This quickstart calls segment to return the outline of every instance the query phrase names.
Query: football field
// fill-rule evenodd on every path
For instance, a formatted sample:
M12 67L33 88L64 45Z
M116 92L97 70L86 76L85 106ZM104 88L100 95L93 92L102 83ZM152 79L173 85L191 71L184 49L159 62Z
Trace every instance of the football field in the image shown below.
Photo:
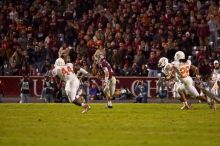
M120 103L114 104L114 109L108 109L104 107L107 105L101 103L91 104L92 109L86 114L81 114L81 108L71 104L44 104L40 103L28 104L23 104L12 103L8 104L0 104L0 146L137 146L156 145L169 146L173 145L184 146L220 146L220 106L217 104L217 111L210 110L207 104L193 104L193 108L190 110L180 110L181 104L146 104Z

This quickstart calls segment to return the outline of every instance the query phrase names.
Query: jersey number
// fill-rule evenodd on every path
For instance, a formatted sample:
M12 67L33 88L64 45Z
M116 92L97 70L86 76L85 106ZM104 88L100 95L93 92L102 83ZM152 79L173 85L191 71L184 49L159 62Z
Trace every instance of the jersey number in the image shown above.
M70 75L70 73L73 73L73 68L72 70L70 66L67 66L67 68L62 68L61 71L63 75Z
M184 66L180 68L180 73L183 78L187 77L188 75L189 77L189 73L190 67L188 66Z

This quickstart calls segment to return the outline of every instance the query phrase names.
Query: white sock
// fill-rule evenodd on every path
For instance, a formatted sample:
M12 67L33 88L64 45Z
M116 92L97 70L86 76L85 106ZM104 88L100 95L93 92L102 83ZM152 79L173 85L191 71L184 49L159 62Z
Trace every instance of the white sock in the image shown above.
M189 106L187 101L186 101L183 103L187 106Z
M112 106L112 102L110 101L108 101L108 105L111 106Z

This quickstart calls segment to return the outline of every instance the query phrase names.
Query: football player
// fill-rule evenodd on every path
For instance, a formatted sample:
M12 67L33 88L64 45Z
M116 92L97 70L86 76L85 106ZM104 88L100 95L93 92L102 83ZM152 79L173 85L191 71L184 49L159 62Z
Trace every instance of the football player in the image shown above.
M104 86L103 91L107 99L107 106L108 108L112 108L112 99L115 92L116 82L116 78L114 77L114 73L112 68L110 64L103 55L98 55L100 56L94 56L94 60L97 65L98 65L102 72L104 72Z
M65 64L65 62L62 58L58 58L55 62L54 67L55 67L52 72L52 74L55 78L55 76L59 77L62 81L65 81L65 90L70 102L76 104L74 105L82 106L84 110L83 109L82 113L85 113L89 111L90 107L85 101L83 97L79 94L78 95L78 91L80 84L80 82L76 75L76 72L79 71L85 74L88 74L88 72L83 69L78 67L74 67L72 63Z
M199 95L199 94L196 88L195 88L193 80L189 72L191 68L196 74L196 77L199 78L199 73L197 67L191 64L191 61L185 58L185 56L184 52L180 51L177 51L174 57L175 63L173 64L175 72L177 73L177 76L181 82L181 84L178 89L178 93L182 96L185 96L184 92L200 100L208 103L212 109L215 109L215 104L214 100L208 101L206 96Z
M165 77L165 79L171 82L174 82L173 89L173 94L174 98L176 98L180 100L183 104L184 105L180 108L183 109L189 109L190 107L184 94L186 93L179 94L178 89L179 88L181 83L179 79L177 77L173 70L173 64L176 62L169 63L167 58L165 57L161 57L159 61L158 62L158 67L163 69L161 71Z
M220 95L219 93L220 93L219 89L220 91L220 68L218 60L215 60L213 64L214 64L214 68L212 74L212 79L213 87L211 88L211 92L216 95Z

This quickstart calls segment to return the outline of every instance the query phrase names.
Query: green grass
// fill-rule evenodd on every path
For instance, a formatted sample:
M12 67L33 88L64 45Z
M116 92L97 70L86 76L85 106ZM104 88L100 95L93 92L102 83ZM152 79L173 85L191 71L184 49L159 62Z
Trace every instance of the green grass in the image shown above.
M220 109L216 111L210 110L206 104L194 104L192 110L187 110L183 111L179 109L180 104L129 104L125 103L123 104L114 104L114 109L106 109L104 104L91 104L92 110L85 114L81 114L81 109L75 105L69 104L0 104L0 146L63 146L67 145L72 146L135 146L158 145L169 146L173 145L188 146L190 145L195 146L220 146Z

